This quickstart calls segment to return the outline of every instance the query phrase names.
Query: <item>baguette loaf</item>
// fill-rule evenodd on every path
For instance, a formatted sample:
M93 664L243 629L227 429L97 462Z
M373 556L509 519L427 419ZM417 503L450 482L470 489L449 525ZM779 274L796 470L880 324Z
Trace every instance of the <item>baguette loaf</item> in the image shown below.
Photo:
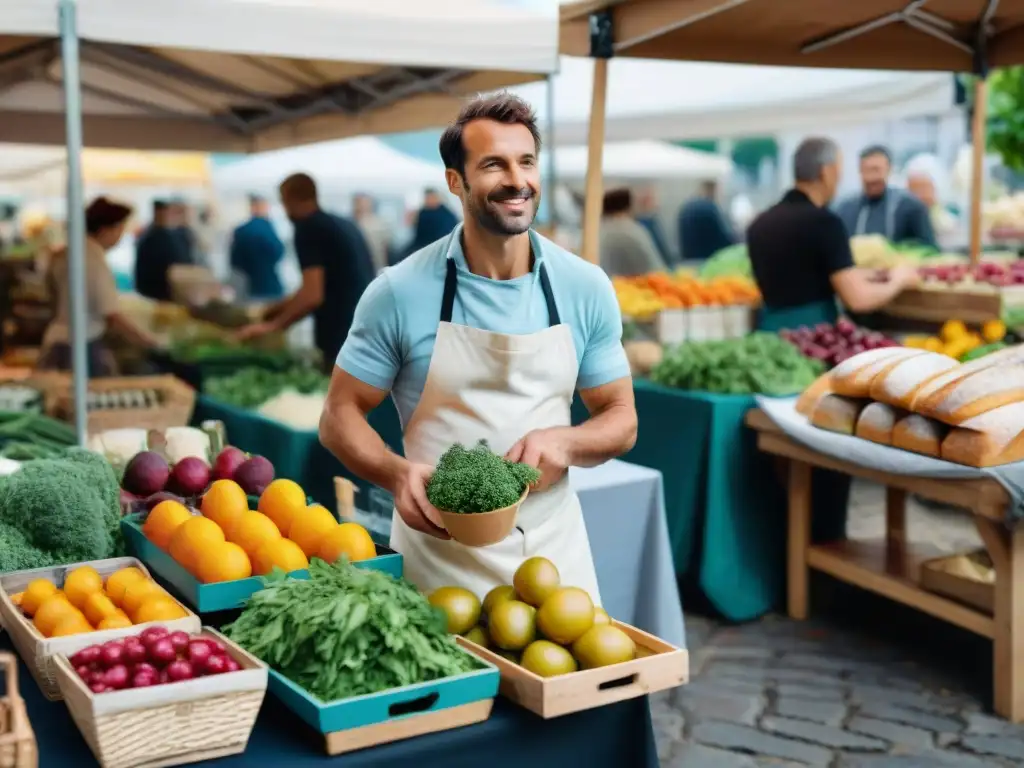
M909 414L897 422L893 429L892 438L893 447L937 458L941 456L941 445L950 428L946 425L917 414Z
M959 366L958 361L946 355L926 351L924 354L913 356L899 361L882 373L874 377L869 392L870 397L874 400L908 410L919 387L936 376Z
M1003 406L1024 400L1024 364L990 366L967 376L956 379L924 399L918 398L915 403L917 412L954 426L958 426L975 417Z
M856 424L855 435L870 441L886 445L892 445L893 431L896 422L906 414L896 407L883 403L871 402L861 412Z
M796 411L809 419L818 401L825 395L831 393L831 378L830 373L825 373L817 379L809 386L803 392L798 399L796 405Z
M861 411L868 404L868 400L849 398L830 393L821 397L814 408L810 420L813 425L826 430L850 435L854 434L855 426Z
M925 350L902 347L888 347L862 352L841 363L832 370L831 374L833 391L838 394L855 398L865 398L869 396L871 386L876 377L886 372L898 363L916 356L927 354Z
M952 430L942 443L941 452L942 458L952 462L978 467L995 466L1024 460L1024 402L1019 401L1003 405L964 421L958 428Z
M1024 344L1006 348L940 373L932 377L918 388L910 405L910 410L927 414L928 409L925 405L928 399L947 386L965 377L996 366L1004 366L1024 363Z

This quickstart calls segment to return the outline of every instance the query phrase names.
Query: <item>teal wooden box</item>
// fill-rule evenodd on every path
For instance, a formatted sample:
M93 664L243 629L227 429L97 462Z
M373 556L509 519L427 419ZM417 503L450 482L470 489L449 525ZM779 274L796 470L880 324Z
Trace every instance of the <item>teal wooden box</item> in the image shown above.
M210 584L201 583L167 553L148 540L143 532L137 514L122 518L121 525L129 552L144 562L151 571L169 584L175 593L199 614L205 614L240 608L251 595L263 588L262 578L256 577ZM381 570L399 579L403 573L403 555L378 545L378 557L356 563L357 567ZM304 569L291 572L288 576L307 580L310 574Z
M461 675L328 703L321 701L272 668L269 672L268 687L287 707L318 732L328 734L373 726L494 699L497 695L501 675L495 666L467 652L480 668Z

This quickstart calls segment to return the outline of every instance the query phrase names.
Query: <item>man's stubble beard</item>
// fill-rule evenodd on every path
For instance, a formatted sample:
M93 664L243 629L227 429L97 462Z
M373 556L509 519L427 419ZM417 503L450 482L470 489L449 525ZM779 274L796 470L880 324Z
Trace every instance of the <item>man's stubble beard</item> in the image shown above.
M513 236L525 233L529 230L536 218L539 208L540 196L539 192L533 194L530 200L532 204L532 209L527 217L513 220L513 224L509 226L501 215L489 208L489 201L485 199L481 205L473 194L470 185L463 180L466 197L466 213L470 214L475 222L487 231L496 235Z

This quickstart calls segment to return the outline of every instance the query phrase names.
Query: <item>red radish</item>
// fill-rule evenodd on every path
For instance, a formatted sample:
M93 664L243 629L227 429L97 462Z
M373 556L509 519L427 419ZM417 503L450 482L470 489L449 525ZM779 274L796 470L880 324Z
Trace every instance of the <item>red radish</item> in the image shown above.
M86 680L88 679L92 672L92 669L88 666L83 665L76 668L76 672L81 679Z
M200 641L193 641L188 644L188 659L195 667L202 668L204 664L212 655L211 649L207 643ZM218 656L213 658L222 658Z
M216 655L225 655L227 652L223 644L217 639L211 637L201 638L210 648L211 654Z
M131 688L141 688L153 686L159 684L159 678L156 672L136 672L131 681Z
M100 646L94 645L80 650L70 658L71 663L77 667L92 664L98 661L100 656Z
M175 682L192 679L194 676L192 665L187 661L183 660L177 660L168 665L166 672L168 681Z
M151 662L157 666L164 666L173 662L177 657L177 653L172 643L169 638L163 637L153 642L148 648L148 655Z
M146 648L140 641L135 638L131 638L125 643L124 650L124 657L127 663L137 664L146 660L148 656Z
M149 451L139 453L130 460L124 472L123 487L134 494L144 497L164 490L170 477L170 469L165 459L159 454Z
M204 461L197 457L187 457L176 463L171 474L171 480L176 490L187 496L193 496L203 493L210 484L211 474L210 469Z
M124 649L122 645L118 644L117 645L107 644L102 647L101 651L100 662L103 667L107 669L120 665L124 658Z
M189 635L183 631L176 631L169 634L168 638L176 653L180 654L188 648L190 641Z
M89 689L95 694L103 693L108 690L107 686L102 682L94 682L89 684Z
M237 661L230 657L223 657L225 658L226 670L228 672L235 672L241 670L241 665Z
M123 664L119 664L108 669L105 673L104 678L104 682L107 687L116 690L122 689L128 686L129 680L129 676L127 668Z
M158 684L166 684L171 681L169 680L166 668L159 672L158 680Z
M204 663L201 668L204 674L211 675L221 674L228 671L228 657L221 655L211 655L206 658Z
M233 479L234 475L237 470L248 458L244 452L237 448L232 446L228 446L221 451L216 458L213 465L213 475L214 479Z
M162 626L156 626L145 629L139 636L139 638L145 645L152 641L163 637L169 634L169 630Z

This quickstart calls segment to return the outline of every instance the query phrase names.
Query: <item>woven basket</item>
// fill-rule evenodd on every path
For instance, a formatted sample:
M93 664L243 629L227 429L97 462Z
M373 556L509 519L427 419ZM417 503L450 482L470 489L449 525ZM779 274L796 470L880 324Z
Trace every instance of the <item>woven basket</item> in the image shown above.
M80 565L91 565L104 579L119 569L135 566L149 575L148 571L139 559L123 557L72 565L51 567L10 573L0 576L0 620L10 636L13 644L46 698L51 701L60 700L61 696L55 673L54 654L71 655L85 647L140 633L146 626L161 625L172 631L180 630L192 633L198 632L201 627L201 620L185 606L187 617L170 621L135 625L131 627L91 632L54 638L44 638L34 625L12 601L11 595L22 592L31 581L38 578L50 579L59 587L63 586L65 575Z
M56 669L61 690L72 717L102 768L155 768L203 761L244 752L267 689L267 666L216 631L204 627L202 635L216 637L243 668L237 672L139 689L93 694L72 668L66 656L57 656Z
M174 376L153 376L102 378L90 379L88 387L90 393L100 393L139 390L152 390L158 392L161 401L159 405L148 407L137 407L90 411L88 418L88 433L94 434L113 429L128 428L161 430L170 427L187 426L191 419L195 401L195 390ZM65 374L58 380L52 379L47 388L47 412L57 418L73 422L75 410L71 380Z
M6 696L0 698L0 768L38 768L38 754L35 736L28 717L24 700L20 696L17 668L17 660L13 654L0 651L0 663L4 670Z

